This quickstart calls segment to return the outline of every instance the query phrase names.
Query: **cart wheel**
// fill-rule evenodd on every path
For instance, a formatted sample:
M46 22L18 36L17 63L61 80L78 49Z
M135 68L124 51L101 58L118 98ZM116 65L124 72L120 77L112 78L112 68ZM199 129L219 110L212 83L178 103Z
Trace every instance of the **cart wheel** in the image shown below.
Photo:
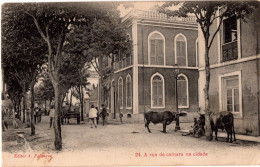
M77 120L77 124L80 124L80 117L78 117Z

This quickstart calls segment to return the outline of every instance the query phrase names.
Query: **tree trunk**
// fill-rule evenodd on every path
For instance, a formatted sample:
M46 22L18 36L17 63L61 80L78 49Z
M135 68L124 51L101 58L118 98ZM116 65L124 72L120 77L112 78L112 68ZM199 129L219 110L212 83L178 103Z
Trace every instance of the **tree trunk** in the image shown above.
M30 88L31 90L31 135L35 135L35 125L34 110L34 84L31 84Z
M81 114L81 121L85 121L84 120L83 112L84 114L83 110L84 108L83 107L84 103L83 99L84 101L83 95L84 97L82 86L79 86L79 90L80 100Z
M72 103L72 88L69 90L71 90L70 93L71 91L70 100L69 107L69 111L70 111Z
M55 139L54 143L56 151L57 150L61 150L62 148L62 143L61 130L61 126L60 111L61 103L60 94L59 85L57 84L56 83L54 87L55 93L55 105L54 122L54 129Z
M23 88L23 95L24 93L23 98L23 123L25 123L25 119L26 105L26 95L25 88Z
M210 116L211 112L210 109L209 92L210 78L210 72L209 55L208 40L205 40L205 67L206 77L206 81L204 90L205 100L205 120L206 118L205 122L206 130L205 134L208 139L210 139L210 134L211 136L212 130L210 124Z

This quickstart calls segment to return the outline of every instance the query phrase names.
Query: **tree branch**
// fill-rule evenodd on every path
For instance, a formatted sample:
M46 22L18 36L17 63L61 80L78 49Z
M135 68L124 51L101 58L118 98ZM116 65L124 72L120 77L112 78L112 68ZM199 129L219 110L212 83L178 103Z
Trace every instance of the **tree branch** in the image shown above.
M98 70L95 66L92 61L90 61L95 70L99 75L100 76L101 76Z
M222 22L224 16L222 14L222 17L220 17L220 22L217 29L212 37L210 42L208 48L210 48L217 33L219 32Z
M40 26L37 20L34 15L31 14L27 12L24 12L27 14L32 17L34 22L36 26L38 31L44 40L47 42L47 39L40 27Z

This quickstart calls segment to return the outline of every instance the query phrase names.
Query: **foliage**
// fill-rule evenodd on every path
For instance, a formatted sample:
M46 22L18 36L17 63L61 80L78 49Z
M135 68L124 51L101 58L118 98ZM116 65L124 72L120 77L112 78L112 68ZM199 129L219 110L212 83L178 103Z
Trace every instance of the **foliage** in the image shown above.
M210 136L210 121L209 117L212 112L210 109L209 93L210 77L210 68L209 55L209 51L212 45L214 39L216 35L219 31L224 18L229 17L236 16L236 18L240 18L245 21L245 17L252 13L255 9L259 7L259 1L195 1L188 1L184 2L165 2L158 10L161 12L165 13L169 16L187 17L189 13L195 15L200 28L203 34L204 40L204 44L205 52L204 56L205 60L205 69L206 79L204 91L205 101L206 125L206 136ZM216 23L216 29L212 28L215 21ZM174 6L178 8L177 10L173 10ZM219 19L219 22L217 23L216 19ZM211 33L213 29L213 35Z
M204 37L208 43L207 47L210 48L217 32L219 31L223 18L227 17L231 17L235 15L236 15L237 18L240 18L244 20L246 16L253 12L256 7L259 6L259 2L255 1L188 1L186 2L167 2L162 5L162 7L159 7L159 11L165 13L170 16L188 17L188 14L193 14L195 15L203 33ZM210 27L214 21L219 18L220 19L219 23L221 24L217 25L217 29L213 34L210 41L207 40L210 38ZM169 8L174 6L178 6L180 8L177 10L171 10L171 8ZM221 12L217 12L220 10L221 8Z

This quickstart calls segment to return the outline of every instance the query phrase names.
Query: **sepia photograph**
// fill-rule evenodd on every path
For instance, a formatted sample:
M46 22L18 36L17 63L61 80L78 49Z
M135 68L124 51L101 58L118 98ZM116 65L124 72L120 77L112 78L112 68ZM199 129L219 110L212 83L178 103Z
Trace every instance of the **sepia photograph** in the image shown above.
M111 1L15 2L6 2L1 4L1 117L2 125L1 142L2 146L1 157L3 167L52 166L56 167L71 166L217 166L260 165L260 16L260 1Z

